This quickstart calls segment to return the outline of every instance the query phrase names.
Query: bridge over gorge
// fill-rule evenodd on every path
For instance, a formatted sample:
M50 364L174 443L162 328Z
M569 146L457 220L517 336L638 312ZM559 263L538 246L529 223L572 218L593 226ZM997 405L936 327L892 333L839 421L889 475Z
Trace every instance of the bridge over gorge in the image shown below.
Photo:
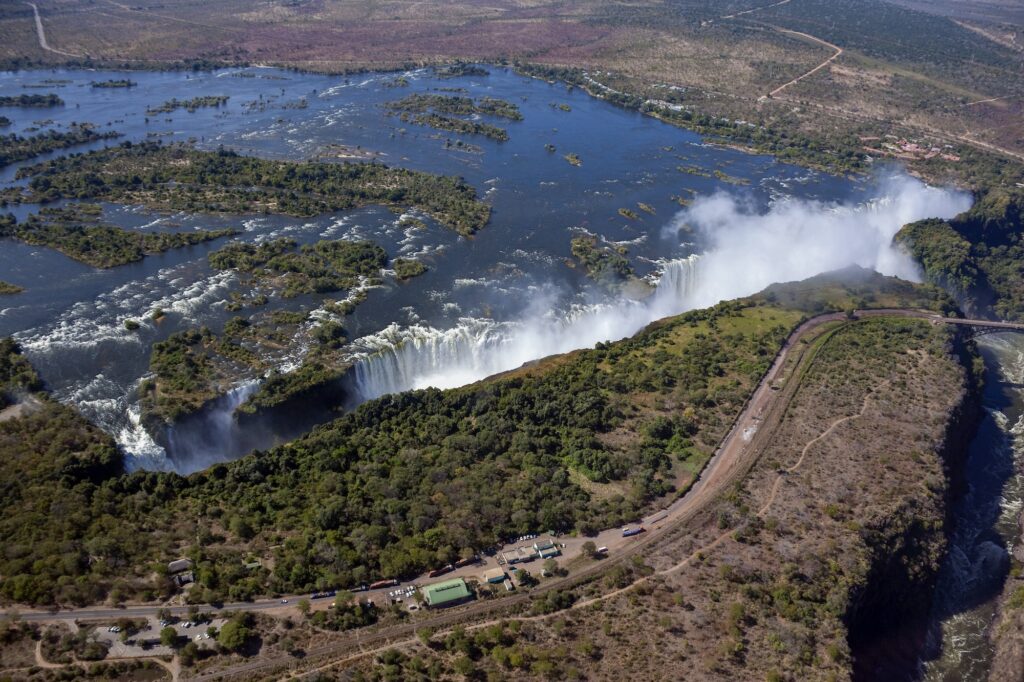
M880 317L916 317L932 321L937 324L942 323L967 328L972 337L1001 332L1013 332L1024 333L1024 323L964 318L945 317L931 312L897 309L875 309L873 310L854 310L853 315L857 318Z

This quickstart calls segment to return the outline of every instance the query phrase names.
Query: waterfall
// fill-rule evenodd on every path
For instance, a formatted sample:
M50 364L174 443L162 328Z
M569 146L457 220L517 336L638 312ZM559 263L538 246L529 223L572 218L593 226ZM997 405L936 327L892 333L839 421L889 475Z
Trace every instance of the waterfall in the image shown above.
M235 410L255 392L259 385L259 381L250 381L237 386L199 411L185 418L166 431L166 451L179 473L187 474L204 469L216 463L235 459L251 451L258 441L256 433L247 433L240 428L234 416Z
M547 315L522 323L501 323L486 319L462 318L454 328L443 330L419 325L403 328L393 324L380 333L356 341L359 350L354 370L356 389L361 399L368 400L387 394L425 387L449 388L464 385L547 356L593 346L599 342L620 339L631 335L654 320L690 309L699 278L698 255L665 262L655 292L644 302L624 299L609 303L574 306L559 315Z

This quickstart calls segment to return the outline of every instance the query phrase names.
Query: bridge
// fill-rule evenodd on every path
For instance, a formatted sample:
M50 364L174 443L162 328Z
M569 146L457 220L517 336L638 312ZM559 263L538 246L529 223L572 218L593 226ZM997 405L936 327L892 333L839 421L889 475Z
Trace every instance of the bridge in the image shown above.
M872 310L854 310L854 317L860 318L869 317L889 317L893 316L916 317L929 320L936 324L948 324L968 329L971 338L994 333L1009 332L1024 333L1024 323L1020 323L977 319L945 317L932 312L897 309L876 309Z

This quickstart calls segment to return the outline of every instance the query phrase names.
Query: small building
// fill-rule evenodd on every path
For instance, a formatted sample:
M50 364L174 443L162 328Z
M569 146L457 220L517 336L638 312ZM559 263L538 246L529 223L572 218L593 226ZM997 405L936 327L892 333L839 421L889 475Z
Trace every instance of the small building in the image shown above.
M473 597L465 582L462 578L457 578L425 586L422 591L427 606L435 608L452 606L469 600Z
M499 567L484 572L483 577L486 582L495 584L504 582L507 578L505 571Z
M529 562L535 560L538 556L537 551L532 547L519 547L516 551L520 562Z
M502 552L501 557L505 563L511 565L518 563L521 559L519 555L514 550L510 551Z
M186 571L192 568L193 564L191 560L183 558L169 562L167 566L168 573L173 575L174 574Z
M555 543L550 540L539 540L533 544L534 550L536 550L543 555L544 551L553 549L556 547Z
M552 547L539 550L539 555L541 559L546 559L556 557L561 554L559 547L552 546Z

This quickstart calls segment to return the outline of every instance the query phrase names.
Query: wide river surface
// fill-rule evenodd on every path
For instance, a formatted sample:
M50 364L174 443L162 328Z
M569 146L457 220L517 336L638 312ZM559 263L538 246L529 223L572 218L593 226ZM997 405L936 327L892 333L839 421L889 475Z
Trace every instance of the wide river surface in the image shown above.
M489 66L489 75L442 78L432 70L338 77L256 68L201 72L24 71L0 73L0 96L54 92L66 102L61 108L0 110L12 123L5 133L30 134L83 122L124 135L118 141L190 142L203 149L225 148L273 159L342 161L346 155L433 173L462 175L493 208L492 220L475 238L461 238L422 215L428 229L404 228L396 214L379 206L304 219L265 216L160 215L135 206L104 206L107 219L129 229L160 230L236 227L248 242L286 235L305 243L327 238L375 240L393 256L417 257L430 271L402 286L388 277L345 322L354 357L378 358L357 368L363 398L422 385L457 385L544 355L627 335L658 316L756 290L777 279L796 279L852 262L902 275L908 266L890 252L889 239L903 221L965 209L965 199L902 179L895 183L840 178L710 144L697 135L580 92ZM243 386L225 400L224 409L179 438L169 454L139 426L137 385L147 374L151 345L177 331L204 325L217 332L233 314L224 309L232 292L246 293L233 273L211 270L206 256L226 240L149 257L138 263L100 271L49 250L6 240L0 249L0 279L25 287L25 293L0 299L0 335L15 335L57 398L73 405L114 436L128 455L129 466L189 472L295 436L330 414L242 439L231 419L231 410L250 389ZM523 121L489 121L508 129L508 142L443 133L389 117L384 104L414 92L498 97L519 105ZM584 232L626 249L639 275L671 285L658 306L636 304L589 284L578 268L569 267L571 238ZM716 248L720 257L706 261L717 285L687 303L682 302L702 275L686 256ZM166 101L211 95L230 97L221 107L146 114ZM308 296L269 304L316 311L324 297ZM294 347L274 360L283 368L295 367L305 349ZM91 82L131 78L135 88L93 88ZM688 215L676 198L704 200L703 213ZM0 186L14 184L18 164L0 169ZM38 207L20 205L13 210L20 219ZM167 313L159 325L148 318L154 308ZM125 329L128 318L143 322L138 332ZM822 240L804 252L795 242ZM576 167L563 158L571 152L583 162ZM637 218L623 217L620 208L632 209ZM57 154L88 151L89 145Z

